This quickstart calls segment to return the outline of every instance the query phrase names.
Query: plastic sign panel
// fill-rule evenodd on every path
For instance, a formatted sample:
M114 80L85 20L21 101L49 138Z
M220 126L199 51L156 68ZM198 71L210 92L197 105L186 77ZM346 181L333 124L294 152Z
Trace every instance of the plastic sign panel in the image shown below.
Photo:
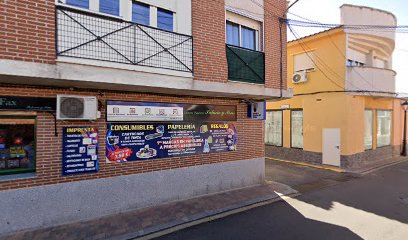
M106 138L106 158L107 162L121 162L173 157L230 151L235 151L237 145L235 124L222 122L215 123L180 123L174 122L172 123L150 123L146 124L130 123L109 123L107 126L108 130Z
M96 128L90 127L63 127L63 138L62 171L62 175L67 175L85 173L92 173L98 171L98 132Z
M233 121L237 121L237 108L233 105L220 105L198 104L173 104L165 103L143 102L110 101L109 101L107 101L107 122L210 122Z
M248 106L248 117L252 119L261 120L265 120L266 116L266 103L264 100L263 102L259 102L249 103Z

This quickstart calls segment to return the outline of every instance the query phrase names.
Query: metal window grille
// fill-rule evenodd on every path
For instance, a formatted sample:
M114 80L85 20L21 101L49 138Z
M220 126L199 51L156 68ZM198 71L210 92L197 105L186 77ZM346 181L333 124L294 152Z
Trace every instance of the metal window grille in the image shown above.
M226 52L228 64L228 76L229 80L239 81L252 83L263 84L265 83L265 60L264 53L226 44Z
M188 72L193 72L193 54L192 37L187 35L180 34L125 21L118 19L60 6L57 6L57 56L64 56L97 60L152 67L181 71Z

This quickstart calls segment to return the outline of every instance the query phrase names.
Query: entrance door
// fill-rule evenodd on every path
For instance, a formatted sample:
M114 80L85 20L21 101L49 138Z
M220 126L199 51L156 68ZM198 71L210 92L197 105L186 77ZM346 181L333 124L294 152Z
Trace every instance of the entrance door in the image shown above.
M338 128L325 128L327 129L323 129L323 164L329 165L336 166L340 167L340 129Z

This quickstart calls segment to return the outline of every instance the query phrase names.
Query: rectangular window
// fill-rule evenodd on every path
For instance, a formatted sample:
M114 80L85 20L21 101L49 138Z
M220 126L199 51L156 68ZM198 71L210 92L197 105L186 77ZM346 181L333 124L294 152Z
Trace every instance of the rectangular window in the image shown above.
M0 175L11 174L35 171L35 119L30 117L25 118L21 117L0 116Z
M239 26L240 25L230 22L227 21L226 28L226 32L227 44L236 46L240 46Z
M364 139L364 146L365 150L369 150L372 149L373 145L373 134L372 136L373 130L373 112L370 110L365 110L364 115L365 126Z
M252 29L245 27L242 26L241 28L242 34L242 47L254 50L256 50L256 31Z
M173 31L173 12L166 10L158 8L157 11L157 26L160 30L161 29L169 31Z
M145 25L150 25L150 7L149 5L137 2L133 2L132 7L132 20L133 22Z
M307 70L311 71L315 69L315 55L313 51L305 52L306 53L297 54L293 56L294 64L294 73L301 71Z
M301 110L294 110L292 111L291 112L291 147L294 148L303 148L303 111Z
M89 0L66 0L66 4L71 5L77 7L89 9Z
M391 144L391 111L378 110L377 113L377 147L387 146Z
M113 15L119 16L120 12L119 13L120 5L120 1L118 0L99 0L99 4L100 12L108 14Z
M283 126L282 117L283 116L282 111L269 111L266 113L265 130L265 143L268 144L281 147L282 145L282 130Z

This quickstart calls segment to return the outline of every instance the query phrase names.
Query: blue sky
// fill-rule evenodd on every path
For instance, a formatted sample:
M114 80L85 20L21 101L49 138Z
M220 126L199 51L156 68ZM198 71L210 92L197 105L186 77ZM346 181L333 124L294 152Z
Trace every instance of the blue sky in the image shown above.
M324 23L340 23L340 11L339 7L344 4L350 4L367 6L384 10L391 12L397 17L398 25L408 25L408 1L404 0L369 0L371 1L363 0L301 0L288 11L290 12L312 20ZM396 33L396 48L393 55L393 68L397 73L396 91L401 92L408 93L408 33ZM312 31L320 31L324 29L309 29L307 30L296 26L295 31L301 36L313 33ZM289 40L293 39L292 33L288 32L288 38ZM295 19L299 19L289 13L288 18ZM291 3L295 1L292 0Z

